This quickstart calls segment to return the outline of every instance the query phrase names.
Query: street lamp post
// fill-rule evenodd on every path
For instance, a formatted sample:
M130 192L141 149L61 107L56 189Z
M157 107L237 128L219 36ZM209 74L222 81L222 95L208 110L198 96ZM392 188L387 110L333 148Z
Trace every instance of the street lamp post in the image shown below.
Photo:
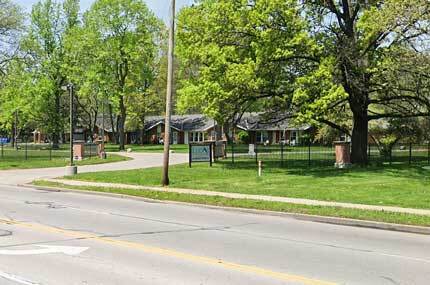
M101 139L101 151L100 155L102 159L106 159L105 144L105 106L107 102L106 98L103 98L102 103L102 122Z
M65 86L62 87L62 89L69 92L69 98L70 102L69 104L70 108L69 115L69 122L70 126L69 130L70 136L70 164L66 169L66 175L69 175L68 176L77 174L77 167L74 163L74 159L73 140L74 122L73 118L74 100L73 96L74 86L71 82Z

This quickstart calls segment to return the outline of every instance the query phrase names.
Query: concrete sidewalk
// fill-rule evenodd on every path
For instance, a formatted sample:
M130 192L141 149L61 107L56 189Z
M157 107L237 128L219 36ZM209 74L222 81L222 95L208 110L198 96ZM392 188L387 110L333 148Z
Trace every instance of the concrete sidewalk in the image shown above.
M78 169L78 173L124 170L138 169L162 166L163 160L163 153L128 153L123 152L114 154L126 156L133 159L126 161L117 162L102 164L79 166ZM0 185L16 185L29 183L37 179L47 179L64 176L65 174L65 167L57 167L55 168L29 169L24 169L4 170L0 171ZM177 164L186 163L188 160L188 154L171 153L170 156L170 164Z
M405 208L389 206L382 206L346 203L294 198L280 197L275 196L255 195L211 191L174 188L169 188L144 186L125 184L90 182L61 179L44 179L44 181L59 183L70 186L88 186L93 187L116 188L139 190L145 191L146 190L167 192L198 195L211 196L217 196L229 198L267 201L274 202L279 202L315 206L325 206L346 208L355 209L378 211L411 214L425 216L430 216L430 210L421 209Z

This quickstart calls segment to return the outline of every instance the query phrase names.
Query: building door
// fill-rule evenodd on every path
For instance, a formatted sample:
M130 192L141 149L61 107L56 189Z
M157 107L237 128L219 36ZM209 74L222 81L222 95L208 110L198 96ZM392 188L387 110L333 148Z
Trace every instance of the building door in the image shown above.
M172 133L173 141L172 143L174 144L178 144L178 132L173 131L175 132Z

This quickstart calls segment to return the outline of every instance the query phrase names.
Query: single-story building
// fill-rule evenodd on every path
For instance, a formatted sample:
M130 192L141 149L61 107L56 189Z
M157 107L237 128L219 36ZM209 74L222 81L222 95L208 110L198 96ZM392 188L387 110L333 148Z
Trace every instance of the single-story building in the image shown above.
M236 141L239 140L239 133L243 131L248 133L248 141L245 143L258 144L277 144L282 142L288 144L294 145L302 143L300 139L314 131L310 125L295 126L287 119L274 123L264 121L258 113L245 113L236 125L228 131L229 137L234 137ZM220 125L213 119L201 114L192 114L188 115L173 115L171 119L171 144L185 144L219 140L227 140L225 133L224 127ZM163 142L165 125L165 120L164 116L146 116L143 136L141 130L129 131L126 132L126 144L138 144L142 143L142 138L144 144L159 144ZM105 131L110 138L112 133L112 128L107 120L105 120Z
M246 131L248 134L248 142L252 144L277 144L282 143L292 145L297 145L303 142L302 139L305 135L309 135L314 131L311 125L303 125L295 126L289 119L285 119L274 122L266 121L257 113L245 113L235 127L235 132L242 131Z
M185 144L198 142L211 141L218 139L223 139L222 135L223 131L218 125L215 120L211 119L206 116L199 114L195 114L191 115L173 115L171 118L171 144ZM165 125L165 120L163 116L148 116L145 122L144 143L150 143L154 144L161 143L164 137ZM129 142L140 142L141 131L129 132Z

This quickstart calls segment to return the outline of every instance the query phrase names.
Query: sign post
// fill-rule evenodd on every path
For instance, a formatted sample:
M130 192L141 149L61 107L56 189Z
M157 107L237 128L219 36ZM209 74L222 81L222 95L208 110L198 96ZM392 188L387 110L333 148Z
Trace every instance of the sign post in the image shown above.
M201 144L189 144L189 166L191 169L193 161L194 162L209 162L209 164L212 168L213 160L213 143L205 143Z

